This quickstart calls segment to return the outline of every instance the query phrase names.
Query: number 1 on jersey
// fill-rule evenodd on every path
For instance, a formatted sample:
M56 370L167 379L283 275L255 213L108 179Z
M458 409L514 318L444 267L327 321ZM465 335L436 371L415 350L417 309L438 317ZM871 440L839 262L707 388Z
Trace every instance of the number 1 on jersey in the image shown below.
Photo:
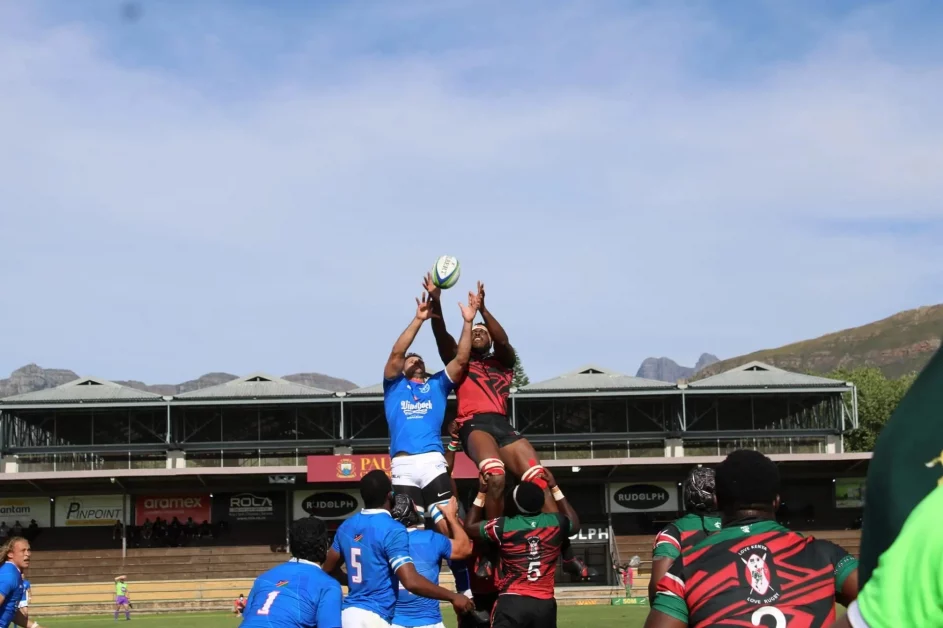
M351 566L353 569L353 574L351 574L350 581L357 584L362 583L362 571L360 562L361 548L351 548Z
M276 590L270 592L267 597L265 602L261 608L257 611L257 615L268 615L272 606L280 591Z

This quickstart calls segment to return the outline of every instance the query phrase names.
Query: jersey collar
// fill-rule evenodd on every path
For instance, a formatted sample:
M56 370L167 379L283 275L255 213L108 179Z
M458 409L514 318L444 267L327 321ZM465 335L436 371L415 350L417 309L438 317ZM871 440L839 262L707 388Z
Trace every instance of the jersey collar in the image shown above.
M316 567L321 568L321 565L315 562L303 559L292 557L289 562L296 562L302 564L311 565Z
M362 509L360 514L369 515L385 514L391 517L391 513L388 510L382 509Z

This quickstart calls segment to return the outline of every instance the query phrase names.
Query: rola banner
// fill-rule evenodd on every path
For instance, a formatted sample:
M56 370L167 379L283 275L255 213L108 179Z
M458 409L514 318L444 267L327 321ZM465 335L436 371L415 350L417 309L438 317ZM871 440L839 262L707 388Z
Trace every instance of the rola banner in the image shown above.
M679 510L677 484L669 482L647 482L645 483L633 483L609 484L610 504L613 513L666 512Z
M55 503L55 526L65 527L90 526L112 526L118 521L130 514L130 504L127 509L122 509L122 495L97 495L95 496L77 496L57 497Z
M152 522L159 518L170 523L175 517L181 523L186 523L190 517L197 525L205 521L211 521L211 497L207 494L192 494L190 495L161 495L137 496L135 504L135 525L143 525L148 519Z
M293 519L302 519L313 515L325 520L332 520L345 519L362 509L362 503L358 492L346 490L322 490L320 491L295 491L293 502Z
M0 498L0 521L11 527L18 521L25 529L33 519L41 527L51 527L51 507L49 498L17 498Z
M276 522L285 520L285 494L273 492L256 492L249 491L238 493L215 494L213 498L213 521L250 522Z

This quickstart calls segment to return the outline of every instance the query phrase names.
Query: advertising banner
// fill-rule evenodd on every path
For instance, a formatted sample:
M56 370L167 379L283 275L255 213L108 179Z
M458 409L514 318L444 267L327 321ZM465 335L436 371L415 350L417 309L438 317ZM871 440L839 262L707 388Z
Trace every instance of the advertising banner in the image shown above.
M135 504L135 525L143 525L146 520L153 522L158 518L170 522L175 516L181 524L186 522L188 518L192 518L195 523L199 524L205 521L211 522L211 497L207 494L195 494L193 495L177 495L137 496Z
M17 520L25 529L34 519L40 527L51 527L51 507L49 498L31 498L8 497L0 499L0 522L4 522L11 528Z
M294 492L293 501L293 519L302 519L313 515L325 520L333 520L346 519L360 510L363 506L357 490L338 489L337 490L301 491Z
M570 541L575 544L600 543L608 543L610 538L608 526L597 525L597 526L582 524L579 533L569 537Z
M123 520L122 495L96 495L94 496L75 496L57 497L55 503L55 526L64 527L112 526L118 521ZM130 515L130 503L124 511L126 517Z
M677 484L669 482L647 482L643 483L630 483L610 484L610 506L613 513L667 512L679 510L678 491Z
M277 522L285 520L285 494L274 492L250 492L215 494L213 498L213 521L250 522Z
M357 482L366 474L379 468L390 475L390 455L376 455L323 455L307 457L307 479L308 483L327 482ZM475 464L463 453L457 453L453 475L454 479L471 479L479 477L478 470Z
M836 508L863 508L865 503L865 478L843 478L835 480L835 486Z

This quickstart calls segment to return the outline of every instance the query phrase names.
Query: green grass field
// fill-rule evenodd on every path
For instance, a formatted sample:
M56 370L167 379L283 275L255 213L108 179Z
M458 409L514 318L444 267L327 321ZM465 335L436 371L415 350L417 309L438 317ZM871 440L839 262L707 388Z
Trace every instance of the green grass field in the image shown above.
M559 628L574 628L578 626L591 626L595 628L639 628L643 625L648 612L648 607L569 606L559 608L558 623ZM132 616L132 620L126 624L138 628L153 628L171 626L175 628L236 628L240 621L231 615L204 613L189 614ZM44 626L63 628L101 628L105 626L126 625L123 615L116 623L112 616L97 616L43 619L37 612L35 617ZM444 612L446 627L455 628L454 616Z

